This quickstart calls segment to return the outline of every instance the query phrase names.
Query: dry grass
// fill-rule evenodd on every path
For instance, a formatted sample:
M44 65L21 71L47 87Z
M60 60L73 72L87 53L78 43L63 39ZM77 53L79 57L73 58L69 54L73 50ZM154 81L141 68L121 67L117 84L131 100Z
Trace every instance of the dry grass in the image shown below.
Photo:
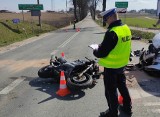
M42 21L56 21L60 19L62 19L68 17L73 17L73 14L58 13L54 12L56 13L51 13L43 12L42 11L41 16ZM1 19L6 20L11 20L15 18L17 18L21 20L23 20L23 16L22 13L0 13L0 20L3 20ZM34 20L38 20L38 17L36 16L32 16L31 18L31 14L29 11L28 13L24 13L24 17L25 21L28 21L32 19L33 17Z
M58 27L61 26L59 27L66 25L66 23L69 23L73 21L73 14L57 13L56 12L52 13L42 12L41 15L41 21L48 24ZM5 20L20 19L22 21L23 21L23 17L22 13L0 13L0 20ZM32 21L37 22L39 18L37 17L39 16L31 16L31 14L29 11L28 13L24 13L24 21L30 22Z

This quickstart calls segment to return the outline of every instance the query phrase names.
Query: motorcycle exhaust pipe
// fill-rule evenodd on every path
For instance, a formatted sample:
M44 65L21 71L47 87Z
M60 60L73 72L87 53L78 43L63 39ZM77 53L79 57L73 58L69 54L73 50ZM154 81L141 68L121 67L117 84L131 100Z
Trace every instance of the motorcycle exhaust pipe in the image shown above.
M90 68L94 65L92 64L90 65L78 75L80 77Z

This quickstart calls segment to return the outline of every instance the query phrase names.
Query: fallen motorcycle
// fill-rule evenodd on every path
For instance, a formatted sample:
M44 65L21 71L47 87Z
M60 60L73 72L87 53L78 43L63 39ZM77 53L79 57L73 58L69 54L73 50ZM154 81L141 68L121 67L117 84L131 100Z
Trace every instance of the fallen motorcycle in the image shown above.
M144 47L142 50L138 50L134 52L136 54L134 55L139 55L139 64L138 62L137 66L142 69L149 74L155 76L160 76L160 34L157 34L157 36L156 34L154 38L153 36L153 40L149 40L149 43L148 50L144 50Z
M64 71L66 80L67 82L67 86L71 89L75 89L75 90L79 89L83 89L87 88L92 87L95 85L101 74L99 71L99 66L97 64L96 60L92 60L85 57L87 59L83 60L77 60L70 62L65 60L64 57L59 57L59 58L55 56L56 57L51 56L50 63L50 64L41 68L38 72L38 76L41 78L52 78L56 81L59 82L60 80L60 72L63 71Z

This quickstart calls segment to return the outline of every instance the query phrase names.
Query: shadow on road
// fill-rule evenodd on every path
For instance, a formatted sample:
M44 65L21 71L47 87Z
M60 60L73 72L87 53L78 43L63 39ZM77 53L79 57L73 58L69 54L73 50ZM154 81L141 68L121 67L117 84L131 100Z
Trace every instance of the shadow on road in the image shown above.
M107 32L99 32L97 33L92 33L95 34L105 34Z
M29 85L33 87L37 87L37 89L36 90L46 93L50 95L51 96L37 103L40 104L42 103L53 99L56 98L60 100L69 100L67 101L72 100L76 100L82 98L84 95L85 97L85 92L81 90L77 91L72 91L71 89L71 94L68 95L63 97L57 95L56 93L59 89L59 84L52 79L51 78L45 79L37 78L35 79L30 81L29 84Z
M89 27L81 28L77 26L77 28L76 26L74 30L74 28L70 28L60 29L54 32L59 33L63 33L66 32L64 33L71 32L81 32L90 31L94 31L94 28L96 27Z
M128 71L130 72L126 73L126 76L129 78L126 80L131 80L129 81L133 84L131 85L138 84L142 89L143 90L147 93L153 95L157 97L160 97L160 87L159 89L160 83L160 78L158 77L154 77L149 75L143 71L137 70L133 71Z

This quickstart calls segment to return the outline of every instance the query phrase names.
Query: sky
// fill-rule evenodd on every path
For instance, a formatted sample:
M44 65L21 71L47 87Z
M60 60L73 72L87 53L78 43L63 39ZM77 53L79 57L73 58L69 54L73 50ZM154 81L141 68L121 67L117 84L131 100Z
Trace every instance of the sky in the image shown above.
M128 6L127 10L137 10L137 11L141 9L157 9L157 0L107 0L106 9L106 10L111 8L115 7L115 1L128 1ZM44 11L49 10L53 10L57 11L69 9L69 7L72 7L72 3L68 2L71 0L43 0L39 0L40 4L43 4L44 10ZM37 0L0 0L0 10L6 10L18 12L22 12L18 9L18 4L37 4ZM100 3L98 4L97 9L102 10L102 2L98 2ZM66 1L67 1L67 8L66 5ZM103 0L99 0L101 1Z
M107 0L106 9L109 9L115 7L115 2L122 1L127 1L128 2L128 6L127 10L137 10L137 11L141 9L157 9L157 0ZM98 6L101 11L101 6L103 5L99 4Z

